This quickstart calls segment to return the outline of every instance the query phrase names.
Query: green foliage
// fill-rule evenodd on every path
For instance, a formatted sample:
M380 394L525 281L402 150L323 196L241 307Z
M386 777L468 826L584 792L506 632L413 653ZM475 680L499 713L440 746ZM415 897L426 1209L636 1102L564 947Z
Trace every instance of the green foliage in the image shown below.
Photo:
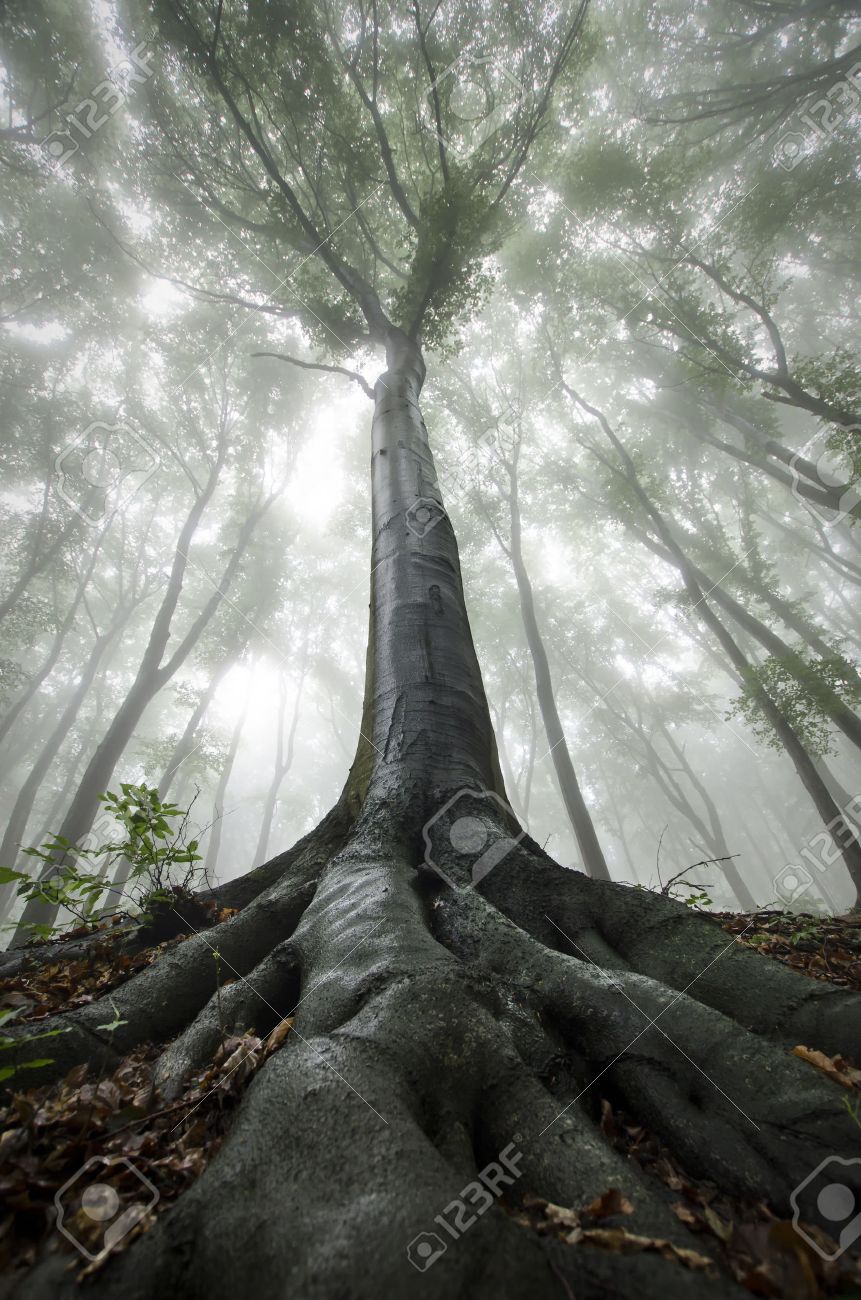
M0 1009L0 1050L14 1053L16 1049L20 1049L24 1044L57 1036L68 1031L68 1028L58 1028L14 1038L2 1032L2 1028L20 1013L18 1008ZM40 1058L23 1062L0 1066L0 1083L4 1082L24 1070L37 1068L54 1063L52 1058Z
M692 908L701 909L707 908L713 906L713 901L711 897L705 889L700 888L689 894L681 900L688 906Z
M838 346L832 355L813 358L794 358L792 363L793 375L801 385L832 405L851 410L861 408L861 367L854 358L854 354L846 346ZM855 431L850 440L854 445L854 453L849 462L856 476L861 472L861 451L859 447L859 432ZM839 438L833 449L842 450ZM830 439L827 445L832 446Z
M816 919L812 918L809 922L801 924L789 937L789 941L793 946L797 946L801 943L806 942L813 942L818 945L822 943L822 932L821 925Z
M110 1004L114 1014L113 1020L102 1025L96 1026L96 1030L112 1033L116 1031L119 1027L128 1023L126 1019L121 1018L118 1010L112 998L109 998Z
M738 716L745 719L758 737L772 748L780 750L781 743L763 714L760 701L764 689L809 751L820 758L830 752L832 744L832 722L837 704L856 707L861 701L861 691L857 671L847 658L836 650L831 655L814 657L795 651L785 656L770 656L749 672L742 693L731 705L728 716Z
M18 882L17 894L27 902L39 901L68 911L83 924L90 924L114 868L123 861L130 865L126 886L129 902L121 911L137 908L144 921L154 909L169 902L177 889L187 893L200 871L197 839L187 839L187 827L190 810L160 800L157 788L122 782L119 794L110 791L100 797L105 811L117 825L116 833L96 845L72 844L65 836L55 835L38 847L26 848L25 853L43 864L41 880L10 868L0 868L0 884ZM50 937L59 927L36 924L29 926L34 937Z
M826 439L826 448L839 456L847 471L847 478L850 483L856 483L861 477L861 429L842 426L833 426L830 430ZM854 510L850 517L850 521L856 516Z
M441 350L442 356L450 355L458 346L449 339L455 323L463 325L477 312L492 288L493 278L485 261L502 243L502 234L485 198L470 182L466 174L453 168L449 183L426 202L421 209L421 232L414 254L408 283L393 294L396 318L407 329L424 307L423 337L427 345Z

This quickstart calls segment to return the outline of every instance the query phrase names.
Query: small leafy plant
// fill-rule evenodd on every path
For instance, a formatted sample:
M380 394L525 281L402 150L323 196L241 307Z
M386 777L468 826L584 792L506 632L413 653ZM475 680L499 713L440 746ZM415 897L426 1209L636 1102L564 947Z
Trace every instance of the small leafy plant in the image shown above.
M713 905L713 901L706 889L694 887L694 892L692 892L682 899L686 906L699 909L711 907Z
M157 788L122 782L119 794L111 790L99 797L104 810L90 836L82 844L74 844L62 835L53 835L39 847L29 847L23 852L43 864L39 878L10 868L0 867L0 884L17 882L17 894L26 902L37 900L70 913L80 924L93 925L99 905L118 867L122 866L124 905L114 909L124 915L135 914L144 924L179 898L189 898L202 873L197 839L188 839L188 822L193 803L186 809L161 801ZM58 931L55 925L32 924L28 927L33 937L48 938Z

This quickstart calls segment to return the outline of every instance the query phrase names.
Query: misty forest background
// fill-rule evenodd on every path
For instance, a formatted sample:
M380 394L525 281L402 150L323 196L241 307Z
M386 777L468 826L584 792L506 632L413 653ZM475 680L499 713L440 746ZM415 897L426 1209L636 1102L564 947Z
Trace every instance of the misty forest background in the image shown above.
M698 867L677 889L717 908L847 909L856 891L792 758L762 706L763 692L792 729L841 810L859 793L861 529L852 520L861 499L861 374L857 362L860 54L857 5L841 3L614 3L593 6L523 165L498 203L493 232L467 191L426 189L416 150L434 151L433 103L397 53L398 24L412 42L412 7L385 9L391 37L362 121L338 82L315 79L314 35L303 23L303 5L260 4L253 32L231 11L229 39L259 43L262 84L268 23L294 27L293 101L280 103L279 139L308 202L340 185L344 225L326 233L349 247L351 223L384 278L410 292L407 269L451 244L452 279L425 312L425 412L445 502L460 544L468 609L497 734L508 799L530 834L565 866L582 866L554 762L567 746L613 880L657 888L695 861L732 856L736 888L722 866ZM333 295L318 258L272 238L277 199L254 206L258 175L223 168L232 128L167 42L147 39L147 5L3 4L0 229L4 270L0 364L3 415L0 580L0 864L21 867L21 849L60 829L95 751L127 700L137 703L109 785L145 781L185 807L211 877L229 881L310 831L336 800L357 745L368 622L368 395L381 359L359 339L355 307ZM501 106L519 74L512 29L544 21L552 6L486 4L443 6L428 39L440 61L466 27L492 51ZM144 45L146 75L117 74L124 100L88 138L64 118L129 54L129 31ZM706 623L656 519L670 530L747 666L731 660ZM334 14L347 85L363 16L347 5ZM452 74L463 122L481 120L482 77ZM119 466L119 487L102 493L89 449L106 438ZM374 111L399 154L404 182L400 203L389 184ZM403 213L422 204L422 243ZM544 653L553 689L536 691ZM76 148L60 162L50 132Z

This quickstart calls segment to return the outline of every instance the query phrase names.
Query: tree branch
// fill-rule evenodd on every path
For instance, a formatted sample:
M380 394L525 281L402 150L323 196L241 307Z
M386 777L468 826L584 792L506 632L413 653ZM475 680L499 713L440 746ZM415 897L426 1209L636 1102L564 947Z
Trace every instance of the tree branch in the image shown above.
M265 351L251 353L251 357L271 357L304 369L315 370L342 375L349 378L358 384L371 400L375 400L374 390L360 374L342 366L308 362L287 354Z

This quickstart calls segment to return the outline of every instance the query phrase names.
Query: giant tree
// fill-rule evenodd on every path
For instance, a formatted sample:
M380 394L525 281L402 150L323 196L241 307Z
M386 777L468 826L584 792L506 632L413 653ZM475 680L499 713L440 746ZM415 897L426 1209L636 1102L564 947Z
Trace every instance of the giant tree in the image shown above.
M683 906L562 868L523 833L506 803L490 717L469 626L454 532L441 497L419 401L427 370L422 349L442 343L476 297L484 261L517 213L514 189L581 36L582 12L467 6L456 12L353 9L339 31L325 5L249 7L180 2L154 5L172 59L148 131L180 156L180 173L202 202L254 249L292 250L305 260L284 292L284 312L303 320L319 344L330 330L386 356L373 393L370 627L363 715L356 755L337 805L305 839L220 891L240 914L179 946L113 992L115 1030L108 1042L100 1002L69 1013L43 1077L99 1053L111 1061L146 1038L165 1044L155 1074L167 1101L210 1059L226 1026L270 1030L295 1011L294 1029L257 1075L215 1160L170 1210L87 1284L92 1295L233 1295L253 1284L262 1295L411 1296L417 1283L406 1249L480 1167L515 1140L522 1150L521 1189L580 1206L615 1185L633 1201L632 1228L681 1243L687 1236L655 1184L601 1139L599 1091L640 1117L696 1172L731 1190L785 1207L792 1187L852 1132L833 1085L784 1049L801 1040L829 1052L859 1050L858 999L765 961ZM729 1277L706 1280L655 1253L627 1257L586 1244L572 1250L533 1234L496 1206L420 1280L426 1295L590 1296L639 1291L683 1296L738 1293ZM530 94L465 158L452 87L437 75L490 34ZM21 1289L28 1296L75 1292L57 1256L39 1263ZM233 302L244 296L232 277L197 289ZM412 120L415 91L431 96L428 129ZM214 992L211 947L234 982Z

